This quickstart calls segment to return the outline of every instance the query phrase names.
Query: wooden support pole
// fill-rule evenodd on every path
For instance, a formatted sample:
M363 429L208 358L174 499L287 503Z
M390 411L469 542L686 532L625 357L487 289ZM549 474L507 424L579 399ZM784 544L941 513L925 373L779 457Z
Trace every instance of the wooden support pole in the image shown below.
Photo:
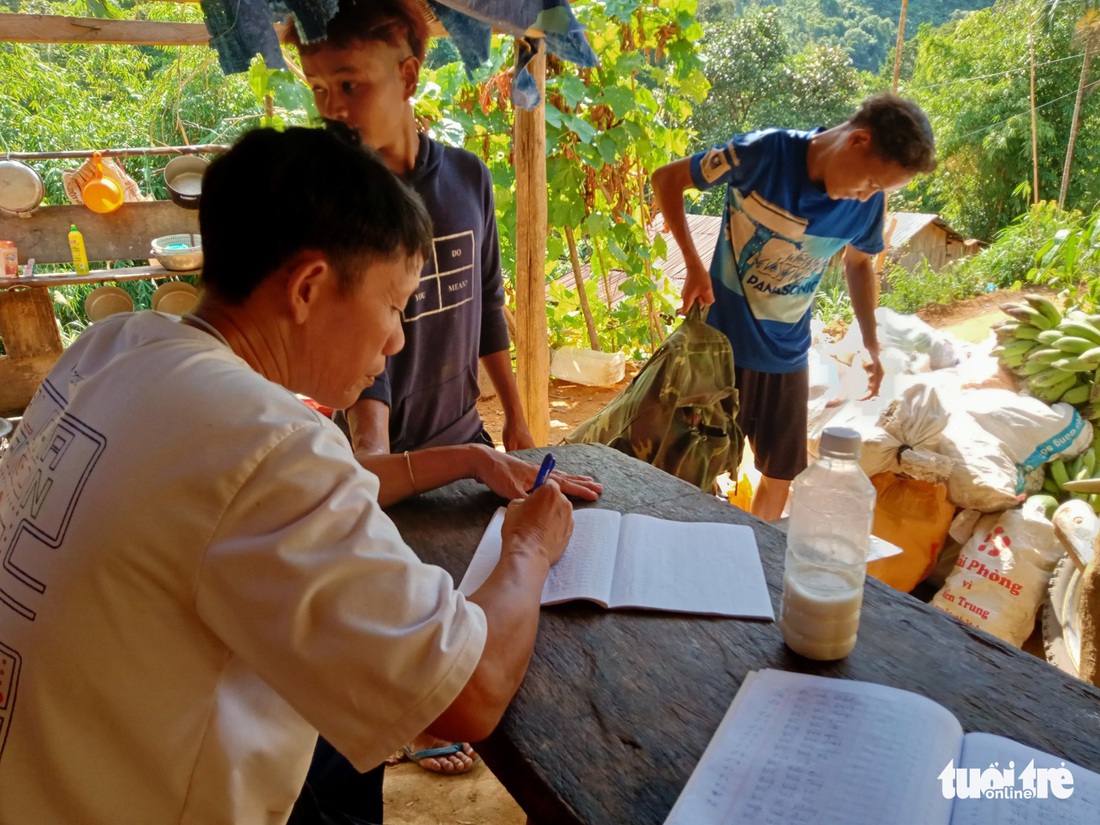
M547 445L549 437L549 355L545 287L545 266L547 235L547 196L545 106L541 104L531 111L516 109L514 131L514 165L517 184L516 251L516 320L517 382L529 429L536 445ZM545 53L542 39L516 39L515 44L517 57L533 47L538 51L527 65L536 82L540 97L545 98Z
M0 14L0 41L39 43L78 43L123 44L154 46L209 45L210 36L205 25L201 23L181 23L139 20L120 20L93 18L84 18L39 14L6 14Z

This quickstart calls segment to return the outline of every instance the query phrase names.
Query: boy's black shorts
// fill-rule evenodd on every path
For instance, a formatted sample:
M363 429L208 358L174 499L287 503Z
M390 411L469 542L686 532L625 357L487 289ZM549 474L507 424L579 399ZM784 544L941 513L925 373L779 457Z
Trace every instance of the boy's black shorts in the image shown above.
M748 440L755 457L755 467L764 476L779 480L791 480L807 467L807 433L808 367L793 373L765 373L735 366L735 378L739 396L738 422Z

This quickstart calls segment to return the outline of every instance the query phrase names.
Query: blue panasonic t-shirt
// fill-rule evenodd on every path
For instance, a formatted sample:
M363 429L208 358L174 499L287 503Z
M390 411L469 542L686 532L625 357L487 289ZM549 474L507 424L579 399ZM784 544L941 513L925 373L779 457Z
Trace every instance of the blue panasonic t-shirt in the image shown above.
M871 255L883 250L883 193L877 193L866 202L853 199L832 199L808 178L807 157L810 139L822 130L804 131L768 129L735 136L727 145L706 150L691 156L690 169L694 184L700 191L727 183L723 234L718 241L710 270L716 301L710 308L707 322L729 336L738 366L769 373L789 373L805 368L810 344L810 310L820 279L831 257L849 244Z

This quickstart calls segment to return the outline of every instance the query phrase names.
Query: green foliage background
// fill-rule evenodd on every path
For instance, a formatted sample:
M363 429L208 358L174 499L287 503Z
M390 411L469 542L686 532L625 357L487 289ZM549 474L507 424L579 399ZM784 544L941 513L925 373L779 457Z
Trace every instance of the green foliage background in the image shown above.
M737 132L770 126L802 128L840 123L867 93L891 86L899 4L896 0L611 0L582 0L573 6L602 62L595 70L549 60L546 113L550 227L547 264L551 345L589 344L569 261L567 236L573 236L585 273L585 289L602 347L644 355L675 325L676 291L655 264L667 250L647 229L654 217L648 177L661 164L724 141ZM960 232L992 242L984 253L938 273L887 270L883 300L905 309L991 287L1041 280L1070 289L1092 277L1096 203L1100 200L1100 132L1093 94L1097 71L1090 72L1066 209L1030 204L1031 152L1028 31L1035 31L1040 197L1048 200L1057 194L1081 65L1080 22L1089 2L1018 0L947 2L910 0L900 90L918 101L930 115L937 137L941 168L891 198L891 208L939 213ZM249 127L311 123L311 95L290 73L269 71L258 61L248 74L224 77L211 49L0 44L0 148L17 151L230 142ZM512 42L498 36L489 63L467 77L449 40L437 41L425 64L416 109L424 127L442 142L466 147L484 159L493 174L506 273L514 272L515 189L509 96ZM0 7L25 13L112 14L132 18L201 22L201 10L192 4L51 0L0 0ZM127 170L144 191L165 197L160 172L168 158L126 161ZM57 292L59 319L69 335L83 325L81 288ZM841 278L832 277L820 290L819 313L841 315L848 311ZM61 170L72 161L35 161L47 185L47 203L62 203ZM688 209L718 214L721 191L699 197ZM151 284L131 285L138 307L146 305ZM613 279L626 299L610 306L605 298Z

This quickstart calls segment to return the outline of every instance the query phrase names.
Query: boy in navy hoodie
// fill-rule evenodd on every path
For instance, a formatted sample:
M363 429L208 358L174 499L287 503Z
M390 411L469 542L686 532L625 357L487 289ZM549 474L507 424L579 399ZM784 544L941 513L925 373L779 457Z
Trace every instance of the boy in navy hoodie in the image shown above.
M321 116L329 128L376 151L387 166L411 185L424 201L433 223L433 255L425 264L419 287L406 305L393 307L403 314L404 348L388 359L385 372L345 414L355 457L387 484L386 473L403 474L407 451L434 447L475 444L493 446L477 411L479 360L492 381L505 413L503 441L508 452L535 446L523 413L511 364L492 182L488 168L471 152L441 145L418 131L412 107L428 37L427 24L420 9L406 0L345 0L328 25L325 40L306 45L298 44L302 66ZM457 774L473 767L477 756L467 743L448 743L423 734L405 747L406 754L424 769ZM464 475L480 478L477 454L473 452Z
M429 30L421 12L405 0L346 1L328 25L326 40L299 47L303 69L313 91L319 114L330 125L377 151L386 165L412 186L424 201L433 220L433 258L426 262L419 289L403 310L406 347L389 361L385 375L346 414L356 454L366 455L473 442L492 444L477 413L479 359L492 381L505 412L504 447L510 451L534 446L525 418L511 365L492 183L488 169L473 153L440 144L418 131L411 102L417 86Z

